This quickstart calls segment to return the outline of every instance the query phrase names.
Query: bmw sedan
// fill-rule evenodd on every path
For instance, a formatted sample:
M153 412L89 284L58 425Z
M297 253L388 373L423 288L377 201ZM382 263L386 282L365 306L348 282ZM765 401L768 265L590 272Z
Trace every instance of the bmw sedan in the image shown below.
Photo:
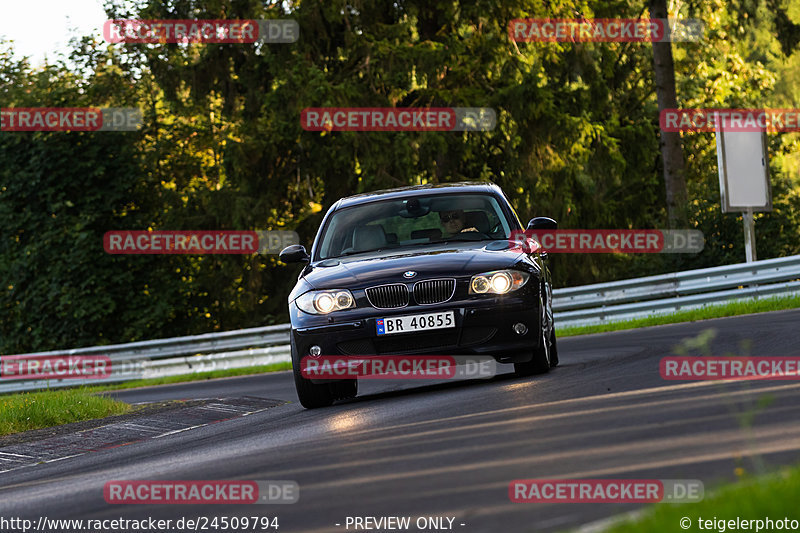
M291 349L295 383L301 404L307 408L321 407L357 394L357 379L309 379L299 370L302 358L330 356L476 355L489 356L501 363L513 363L518 376L545 373L558 362L551 298L552 290L546 255L535 245L519 246L513 237L524 229L502 190L492 183L467 183L418 186L374 192L340 199L326 212L309 254L303 245L288 246L279 254L282 263L306 263L288 300L291 323ZM556 229L556 221L545 217L532 218L527 229Z

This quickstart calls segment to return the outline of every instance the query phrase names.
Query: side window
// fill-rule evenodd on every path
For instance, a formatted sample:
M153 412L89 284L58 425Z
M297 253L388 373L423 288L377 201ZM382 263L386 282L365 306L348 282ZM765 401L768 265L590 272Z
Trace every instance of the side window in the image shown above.
M487 214L489 222L489 229L493 228L497 225L500 220L495 210L493 209L488 211L487 210Z
M323 241L323 245L320 251L320 256L323 258L338 256L352 246L352 240L354 228L351 217L346 214L342 214L333 218L328 229L326 231L326 237Z

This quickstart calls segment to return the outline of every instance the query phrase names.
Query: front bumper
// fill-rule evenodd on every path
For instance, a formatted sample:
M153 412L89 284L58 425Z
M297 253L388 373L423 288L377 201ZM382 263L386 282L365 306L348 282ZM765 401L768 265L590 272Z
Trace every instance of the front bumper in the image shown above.
M390 310L371 309L361 312L359 317L349 321L337 318L337 323L292 328L293 343L299 358L309 355L309 349L315 345L321 347L321 355L481 355L494 357L498 362L507 363L528 361L541 339L538 297L535 306L531 306L526 299L518 298L511 302L507 300L500 304L491 300L458 302L432 306L414 306ZM376 319L429 313L440 311L453 311L455 316L455 327L450 328L385 335L377 335ZM523 334L514 333L513 325L521 322L527 326L527 332Z

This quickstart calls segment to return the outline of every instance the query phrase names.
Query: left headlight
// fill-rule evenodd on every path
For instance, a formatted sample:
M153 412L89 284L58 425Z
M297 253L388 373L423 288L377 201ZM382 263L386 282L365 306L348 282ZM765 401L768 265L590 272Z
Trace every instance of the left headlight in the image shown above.
M504 294L510 292L515 291L524 286L530 277L530 274L516 270L500 270L475 275L470 279L469 294Z
M299 308L306 313L315 314L327 314L332 312L346 309L356 307L354 298L349 290L345 289L332 289L334 290L311 291L305 293L296 299L296 303Z

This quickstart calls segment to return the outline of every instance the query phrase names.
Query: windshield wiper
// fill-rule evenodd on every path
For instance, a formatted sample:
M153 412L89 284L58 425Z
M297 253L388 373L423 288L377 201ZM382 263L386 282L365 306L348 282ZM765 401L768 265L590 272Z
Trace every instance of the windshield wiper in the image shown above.
M417 243L406 245L410 247L419 246L421 246L435 244L448 244L454 242L462 242L464 241L459 241L447 239L447 240L428 241L428 242Z
M487 241L504 240L508 240L504 238L483 237L475 238L454 238L450 237L452 238L446 240L440 241L433 241L433 243L454 243L477 242ZM425 244L430 244L428 243L422 243Z
M341 257L354 255L367 253L371 253L384 251L383 247L382 249L367 250L359 251L353 251L341 253L337 256L335 257Z

